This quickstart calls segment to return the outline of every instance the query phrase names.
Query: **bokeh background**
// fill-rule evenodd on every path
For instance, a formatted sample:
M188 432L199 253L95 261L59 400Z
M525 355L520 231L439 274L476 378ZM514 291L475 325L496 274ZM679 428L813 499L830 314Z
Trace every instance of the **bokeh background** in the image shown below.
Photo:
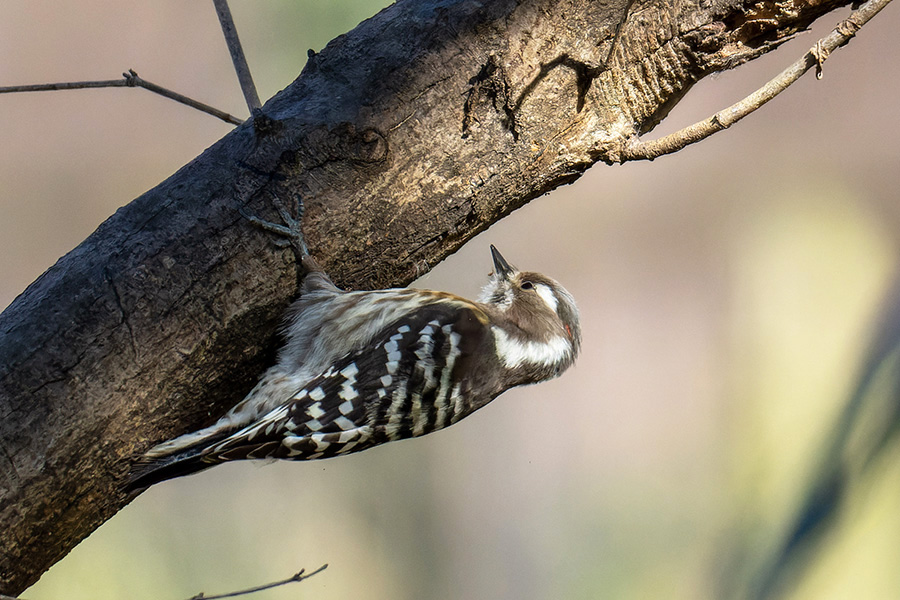
M324 462L228 465L154 487L89 537L24 595L31 600L98 598L175 599L240 589L329 563L328 570L305 582L265 593L265 598L384 599L715 598L741 589L750 573L767 560L796 513L839 414L853 390L897 267L900 219L896 190L900 173L898 5L890 6L826 63L822 82L809 74L775 101L725 133L656 162L594 167L576 183L532 202L474 240L415 284L475 296L490 269L488 244L495 243L514 264L558 278L579 299L586 343L576 368L554 382L509 392L470 419L434 435ZM72 249L120 206L155 185L231 130L227 124L137 88L0 95L0 306L5 306L57 258ZM175 0L59 3L4 0L0 20L0 85L113 78L131 67L145 78L244 117L246 112L211 3ZM900 598L900 453L887 448L848 494L837 519L787 592L790 598ZM307 48L318 49L386 4L360 1L232 0L232 10L262 99L291 83L305 63ZM816 29L752 64L699 83L653 136L697 121L739 99L782 70L849 12L826 16Z

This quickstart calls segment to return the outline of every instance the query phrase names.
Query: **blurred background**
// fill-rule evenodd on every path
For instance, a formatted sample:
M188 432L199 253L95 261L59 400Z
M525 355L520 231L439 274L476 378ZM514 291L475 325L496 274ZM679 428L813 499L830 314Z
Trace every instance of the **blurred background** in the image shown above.
M900 208L896 196L900 165L898 5L890 5L826 63L822 82L810 73L780 97L727 132L656 162L595 167L576 183L532 202L468 244L415 285L475 296L491 268L488 245L493 242L516 265L560 279L580 303L585 341L581 360L562 379L511 391L460 425L426 437L324 462L227 465L154 487L94 533L23 595L31 600L99 598L164 599L237 590L329 564L328 570L307 581L265 593L258 598L378 599L745 598L768 565L800 564L779 588L788 598L900 598L900 449L889 435L895 424L889 318L900 239ZM122 205L161 181L228 132L232 126L142 90L118 88L0 96L0 306L7 306L27 285ZM172 1L55 3L4 0L0 31L0 85L115 78L130 67L145 78L245 118L246 111L211 2ZM366 1L232 1L232 10L261 98L266 99L295 79L307 56L385 5ZM652 136L674 131L741 99L795 60L850 11L829 14L815 29L764 58L698 84ZM839 463L840 485L826 487L827 528L796 559L783 540L804 529L809 491ZM846 407L869 406L865 420Z

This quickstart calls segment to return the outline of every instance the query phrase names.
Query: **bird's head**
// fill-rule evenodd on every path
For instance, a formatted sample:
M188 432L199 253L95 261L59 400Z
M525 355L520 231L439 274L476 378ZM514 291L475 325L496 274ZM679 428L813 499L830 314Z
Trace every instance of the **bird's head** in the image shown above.
M491 249L494 271L489 282L482 291L480 301L489 308L497 320L494 332L497 350L507 367L514 369L522 368L533 374L534 381L539 381L558 375L573 363L580 349L581 333L578 310L572 295L556 281L539 273L520 271L508 263L492 244Z

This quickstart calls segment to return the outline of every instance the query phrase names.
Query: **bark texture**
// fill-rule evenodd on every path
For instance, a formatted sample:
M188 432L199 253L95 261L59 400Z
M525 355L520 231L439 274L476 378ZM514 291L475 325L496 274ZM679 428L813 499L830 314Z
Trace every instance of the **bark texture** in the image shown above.
M0 594L17 595L128 501L120 489L133 458L157 442L207 424L243 396L272 357L280 315L296 292L294 255L273 248L270 237L251 227L239 209L274 220L271 198L300 194L306 201L305 230L314 254L339 285L359 289L405 284L497 220L541 194L572 181L596 161L616 162L628 140L653 128L699 79L764 54L843 1L760 1L714 0L702 2L560 0L401 0L311 56L297 80L271 100L255 116L155 188L116 212L97 231L34 282L0 317Z

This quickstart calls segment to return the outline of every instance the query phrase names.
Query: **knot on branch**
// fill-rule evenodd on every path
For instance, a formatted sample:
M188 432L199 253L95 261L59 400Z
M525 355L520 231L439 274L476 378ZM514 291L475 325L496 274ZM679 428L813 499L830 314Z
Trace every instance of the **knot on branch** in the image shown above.
M140 78L134 69L129 69L129 71L122 74L125 80L125 85L128 87L136 87L140 85Z
M353 123L342 122L333 128L321 128L310 132L307 144L309 154L322 163L341 161L349 161L364 164L370 164L382 162L386 159L389 147L386 137L375 128L366 128L359 131Z
M280 121L272 118L265 114L261 108L257 108L252 111L252 122L255 134L260 137L265 137L279 133L284 129L284 124Z
M842 21L835 27L835 31L841 35L850 38L854 36L858 32L862 25L852 16Z

